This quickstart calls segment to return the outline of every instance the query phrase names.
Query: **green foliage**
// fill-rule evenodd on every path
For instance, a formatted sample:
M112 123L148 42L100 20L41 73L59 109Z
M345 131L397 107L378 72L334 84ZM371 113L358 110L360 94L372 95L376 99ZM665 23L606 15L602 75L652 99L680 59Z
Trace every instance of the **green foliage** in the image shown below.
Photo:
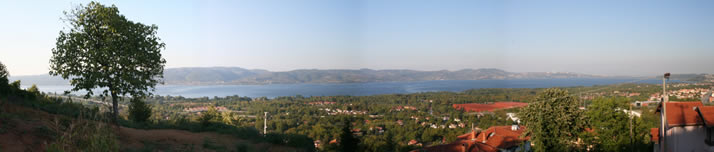
M596 137L594 142L588 142L591 143L597 143L597 150L610 151L624 151L630 143L629 128L629 115L622 111L623 110L627 109L627 100L623 98L596 98L588 108L587 115L595 135Z
M307 151L314 151L315 149L313 142L313 139L303 135L290 134L272 133L268 133L266 134L265 135L265 141L266 141L273 144L281 145L285 145L293 147L301 148Z
M119 151L119 141L112 128L105 123L101 123L93 120L81 119L84 117L79 117L79 119L55 119L53 124L49 126L55 132L59 134L55 141L48 146L48 151ZM94 115L96 116L89 116L95 118L100 116Z
M214 140L207 138L205 138L203 143L203 147L207 149L210 149L216 151L226 151L227 148L224 146L216 144Z
M5 65L1 62L0 63L0 83L5 83L6 85L7 81L7 80L10 75ZM4 77L5 82L2 82L2 81Z
M566 90L555 89L548 89L538 94L534 101L527 106L518 115L522 118L524 126L528 126L524 135L529 135L534 146L533 149L538 152L549 151L572 151L578 148L575 142L577 141L578 135L584 132L586 125L585 115L578 107L578 100L574 97L570 96Z
M359 139L355 138L352 133L352 127L351 122L353 121L343 121L343 126L341 130L342 131L340 135L339 142L340 150L343 152L350 152L357 151L359 142L360 142Z
M9 90L8 85L9 81L8 78L10 75L8 71L7 70L6 66L0 62L0 95L2 95L8 93Z
M238 115L235 114L237 113L229 112L223 112L222 114L221 112L222 123L230 125L240 126L242 123L243 119Z
M116 6L105 6L96 2L91 2L86 6L81 5L70 12L65 12L66 18L63 20L68 22L70 26L68 31L61 31L56 43L56 47L51 50L53 54L50 60L50 74L54 76L60 76L65 79L70 79L70 83L73 87L72 91L87 90L86 98L93 95L93 88L108 88L99 95L103 97L111 96L115 122L118 114L117 98L128 94L135 97L140 96L150 95L149 89L153 89L162 76L164 66L166 61L162 57L160 52L165 46L156 35L158 27L154 25L149 26L128 20L121 14Z
M618 97L602 98L603 97L593 100L593 104L590 105L586 113L591 126L595 132L587 135L594 137L592 138L585 137L585 143L592 144L592 151L632 151L636 150L641 151L652 151L650 150L646 150L652 146L643 140L649 138L649 132L648 127L642 125L642 119L639 117L631 117L622 110L628 109L628 102L629 100L623 97ZM630 127L632 127L632 134L630 134Z
M40 94L40 92L37 86L35 85L37 84L33 84L30 88L27 89L28 92L33 94L38 95Z
M21 88L21 80L17 80L11 83L10 84L11 89L16 90L20 90Z
M139 98L132 98L131 102L128 109L129 111L129 118L134 121L137 122L146 122L149 118L151 115L152 111L151 106L147 104Z
M218 119L220 115L219 114L214 106L210 106L208 110L203 112L199 118L198 120L203 126L207 126L211 124L214 120Z

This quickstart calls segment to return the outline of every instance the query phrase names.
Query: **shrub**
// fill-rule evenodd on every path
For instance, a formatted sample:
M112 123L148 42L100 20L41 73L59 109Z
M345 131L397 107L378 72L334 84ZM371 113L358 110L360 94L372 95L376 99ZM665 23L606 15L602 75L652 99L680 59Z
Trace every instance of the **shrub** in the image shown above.
M152 111L151 106L147 104L139 98L132 98L130 102L132 102L131 103L129 107L129 118L134 121L137 122L146 122L151 115Z
M11 88L15 90L20 90L21 86L21 80L17 80L11 83L10 84Z
M210 125L214 119L218 119L216 118L220 116L215 108L216 107L211 106L208 110L202 113L198 120L204 127Z
M39 95L40 93L40 92L37 86L35 85L37 84L33 84L30 88L27 89L28 92L34 94Z
M53 143L49 145L47 151L119 151L119 143L112 127L104 123L96 122L91 120L83 119L81 115L78 119L73 119L61 120L55 119L53 124L49 125L53 132L58 133L57 137ZM92 117L98 117L97 115Z

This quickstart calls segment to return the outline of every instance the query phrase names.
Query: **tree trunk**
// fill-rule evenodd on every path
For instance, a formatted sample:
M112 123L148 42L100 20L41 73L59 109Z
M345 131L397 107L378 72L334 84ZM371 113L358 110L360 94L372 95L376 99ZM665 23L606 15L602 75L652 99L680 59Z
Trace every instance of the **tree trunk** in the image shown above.
M114 124L118 124L118 98L116 93L114 92L116 91L109 91L111 92L112 100L112 105L113 109L112 116L112 121Z

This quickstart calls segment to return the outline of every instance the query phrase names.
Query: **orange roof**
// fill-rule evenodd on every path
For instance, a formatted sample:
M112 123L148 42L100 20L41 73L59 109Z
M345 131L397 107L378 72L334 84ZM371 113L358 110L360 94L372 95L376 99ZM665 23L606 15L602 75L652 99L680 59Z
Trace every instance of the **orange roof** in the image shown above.
M485 104L477 103L459 104L455 104L452 106L456 109L463 109L468 112L481 112L488 111L490 112L501 109L506 109L519 107L523 107L528 105L528 103L516 102L493 102L495 103Z
M650 130L652 138L651 141L658 143L659 141L659 128L651 128L651 130Z
M700 111L701 112L703 116L705 121L704 122L706 123L707 127L713 127L714 125L714 106L701 106L703 107L699 107Z
M666 112L667 122L668 126L683 126L702 125L704 124L701 118L698 114L694 109L694 107L699 107L702 114L705 118L707 124L710 126L714 125L714 106L705 106L700 102L666 102ZM661 103L660 105L655 112L661 112Z
M458 136L456 137L460 140L469 140L474 139L474 141L498 148L507 148L515 146L519 144L524 141L529 140L529 137L520 137L523 132L525 131L525 127L519 126L518 130L512 130L511 126L493 126L486 130L480 132L474 133L472 132ZM483 141L487 141L484 143Z
M511 126L493 126L488 129L483 131L471 132L458 136L457 137L457 141L453 143L433 146L424 148L423 151L434 152L460 152L464 151L475 152L477 151L482 152L496 152L500 148L504 149L512 147L517 145L524 141L529 140L529 137L519 137L525 130L524 126L519 126L518 130L512 130ZM486 142L483 142L485 138ZM416 150L412 152L419 151Z
M453 143L440 145L433 146L422 149L423 151L432 152L465 152L463 151L472 152L496 152L499 150L498 149L488 145L479 142L467 140L462 140ZM418 152L421 150L414 150L411 152Z

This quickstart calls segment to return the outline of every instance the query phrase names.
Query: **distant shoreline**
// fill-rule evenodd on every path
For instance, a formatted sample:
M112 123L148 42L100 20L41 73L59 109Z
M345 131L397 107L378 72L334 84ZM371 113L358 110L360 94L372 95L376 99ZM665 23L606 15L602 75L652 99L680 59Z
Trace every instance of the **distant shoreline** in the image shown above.
M499 88L538 88L590 86L601 85L608 85L631 82L639 79L626 79L604 78L599 79L579 78L569 78L567 79L545 79L491 80L438 80L422 81L400 82L385 82L351 83L295 84L244 85L158 85L154 94L165 96L180 96L193 98L202 97L219 97L230 96L267 97L271 98L275 97L300 95L305 96L337 96L341 95L358 96L383 95L386 94L403 94L429 92L461 92L472 89ZM38 85L40 91L47 92L63 93L63 91L71 89L70 85ZM655 79L646 79L634 83L658 84L662 81ZM72 93L75 94L83 94L83 91ZM32 84L26 84L22 87L28 87ZM674 80L670 82L684 82Z

